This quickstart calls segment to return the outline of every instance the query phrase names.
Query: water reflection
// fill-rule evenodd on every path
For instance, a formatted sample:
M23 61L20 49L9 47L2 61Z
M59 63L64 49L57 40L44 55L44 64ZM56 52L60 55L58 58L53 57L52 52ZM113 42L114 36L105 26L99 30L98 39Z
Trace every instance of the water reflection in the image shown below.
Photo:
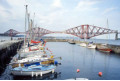
M34 76L35 77L27 76L14 76L10 74L6 74L2 75L2 77L0 79L3 80L52 80L56 79L61 76L61 72L56 72L54 73L50 73L46 74L41 77L42 76L36 76L38 77Z
M25 76L13 76L13 80L53 80L58 78L59 76L60 78L61 72L56 72L54 73L50 73L46 74L41 77L41 76L36 77L34 76L35 77Z

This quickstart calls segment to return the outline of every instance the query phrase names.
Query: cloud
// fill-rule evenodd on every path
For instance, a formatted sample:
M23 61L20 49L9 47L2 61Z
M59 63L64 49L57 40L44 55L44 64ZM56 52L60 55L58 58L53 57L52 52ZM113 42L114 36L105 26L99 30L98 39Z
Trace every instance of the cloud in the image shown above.
M104 15L118 8L111 7L113 8L109 8L105 9L103 13L101 14Z
M6 22L9 17L11 14L11 12L7 9L0 5L0 19L1 17L0 22Z
M7 1L8 0L0 0L0 5L6 8L9 8L10 10L11 7Z
M41 20L39 21L41 24L45 24L49 25L54 24L59 22L55 22L62 19L65 12L66 14L66 11L64 10L58 10L60 11L55 11L50 13L46 15L42 14L37 14L38 20Z
M76 11L88 11L97 10L98 8L93 7L94 5L98 3L98 1L94 1L94 0L93 1L87 0L81 0L77 5L75 8Z
M61 0L54 0L53 4L52 5L53 7L58 8L62 8L63 6L61 2Z

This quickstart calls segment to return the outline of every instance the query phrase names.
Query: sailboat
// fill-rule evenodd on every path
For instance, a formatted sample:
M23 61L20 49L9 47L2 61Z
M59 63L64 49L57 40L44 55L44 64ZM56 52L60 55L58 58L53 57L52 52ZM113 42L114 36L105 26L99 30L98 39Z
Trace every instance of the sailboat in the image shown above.
M11 72L13 75L20 76L32 76L33 78L34 74L36 76L40 75L41 76L44 74L51 72L54 72L56 68L57 62L58 61L54 61L54 59L52 55L49 59L46 55L46 57L41 55L37 56L39 55L37 55L33 57L29 57L19 60L18 59L16 63L11 62L13 63L11 64L12 66Z
M80 43L79 45L83 47L87 47L86 41L86 37L84 37L84 42Z
M52 72L55 72L53 71L57 68L56 67L55 65L41 66L40 63L35 63L37 64L33 64L29 66L20 67L22 66L20 64L19 67L14 68L10 71L13 71L11 72L13 75L20 76L32 76L33 78L34 74L36 76L40 75L41 77L44 73L45 74Z
M10 65L12 66L11 73L16 76L32 76L33 78L34 74L36 76L40 75L41 77L44 73L45 74L52 72L53 74L54 70L55 72L56 66L58 63L59 62L55 61L55 59L52 55L49 57L44 54L40 55L36 55L32 57L29 57L18 60L16 62L12 62Z
M111 52L112 51L109 47L108 49L108 44L106 43L104 44L102 44L98 47L96 48L100 51L105 52ZM108 18L107 21L107 28L109 28L108 25ZM107 39L108 39L108 38L107 37Z
M11 73L16 76L32 76L33 78L34 74L36 76L40 75L41 76L44 74L51 72L53 73L55 71L56 67L56 66L58 63L56 60L55 62L52 54L51 57L48 57L42 54L41 56L41 54L37 55L36 55L33 57L31 57L21 58L21 54L19 54L18 60L14 61L11 61L10 66L11 64ZM24 37L24 49L26 49L26 48L25 45L26 47L25 40L25 35ZM25 16L25 33L26 31L26 15ZM27 15L27 6L29 5L24 6L26 7L26 13Z

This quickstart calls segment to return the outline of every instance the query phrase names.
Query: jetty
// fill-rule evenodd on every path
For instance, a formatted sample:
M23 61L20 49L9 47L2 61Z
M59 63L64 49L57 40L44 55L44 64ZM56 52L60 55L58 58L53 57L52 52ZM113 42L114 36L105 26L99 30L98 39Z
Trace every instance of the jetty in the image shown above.
M23 40L3 40L5 41L0 41L0 70L1 70L0 74L4 71L6 66L8 65L6 64L10 64L9 63L12 58L12 57L18 52L16 51L20 49L23 42Z

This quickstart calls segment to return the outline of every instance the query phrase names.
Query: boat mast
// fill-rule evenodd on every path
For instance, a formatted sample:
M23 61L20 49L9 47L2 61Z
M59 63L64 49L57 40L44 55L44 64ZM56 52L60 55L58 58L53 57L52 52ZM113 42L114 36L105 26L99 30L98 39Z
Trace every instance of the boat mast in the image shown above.
M25 13L25 30L24 41L24 53L25 51L25 43L26 31L26 23L27 11L27 6L29 5L25 5L25 10L26 8Z
M33 28L35 28L35 14L34 12L33 21ZM33 34L33 38L35 41L35 38L36 34L35 36L36 33Z
M32 29L33 22L31 18L30 25L30 42L33 38L33 34Z
M107 45L110 38L109 33L109 31L107 36L106 34L107 40ZM107 19L107 29L109 29L108 18Z
M107 19L107 27L109 30L108 18ZM108 33L107 39L111 38L110 37Z
M30 18L29 20L30 16L30 13L28 13L28 30L29 38L28 42L30 43Z

